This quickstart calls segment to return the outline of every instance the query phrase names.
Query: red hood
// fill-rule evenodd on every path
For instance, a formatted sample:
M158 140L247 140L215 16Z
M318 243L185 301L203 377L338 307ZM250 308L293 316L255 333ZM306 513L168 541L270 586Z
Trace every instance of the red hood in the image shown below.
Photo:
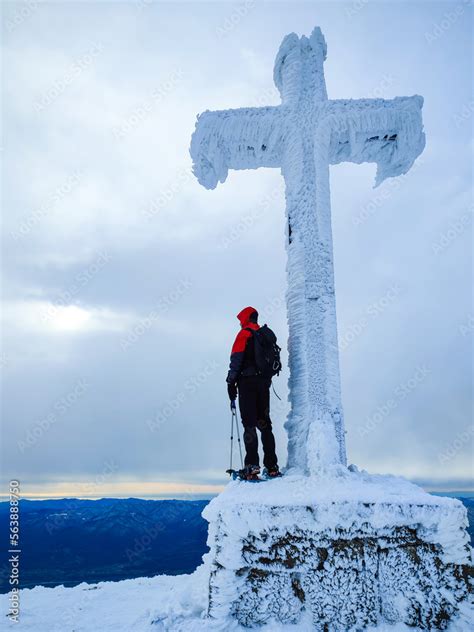
M237 315L237 317L240 322L242 327L246 327L250 325L254 325L256 323L251 323L249 319L250 319L251 314L258 311L256 309L250 306L245 308Z

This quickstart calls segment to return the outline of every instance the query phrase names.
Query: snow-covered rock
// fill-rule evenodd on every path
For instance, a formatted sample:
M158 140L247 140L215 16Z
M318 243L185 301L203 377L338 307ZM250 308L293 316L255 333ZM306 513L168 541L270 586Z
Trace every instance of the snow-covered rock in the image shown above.
M258 484L233 482L205 508L203 515L210 522L208 544L211 550L206 561L210 566L209 615L216 620L234 618L244 626L273 622L303 624L310 614L314 630L329 632L366 629L379 623L394 624L401 623L423 629L445 629L450 620L462 617L468 599L472 552L468 543L466 509L455 499L434 497L404 479L387 476L371 476L364 472L353 472L341 467L318 477L286 476L281 479Z

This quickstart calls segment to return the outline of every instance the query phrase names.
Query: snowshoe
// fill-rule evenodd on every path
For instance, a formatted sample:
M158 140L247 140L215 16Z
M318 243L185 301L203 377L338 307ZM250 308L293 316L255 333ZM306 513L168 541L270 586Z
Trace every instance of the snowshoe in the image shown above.
M253 481L259 480L260 468L259 466L251 465L246 465L243 469L239 471L240 480Z
M232 480L245 481L249 480L246 473L244 469L239 470L229 469L225 473L229 474L232 479ZM260 480L257 477L256 481Z
M275 466L271 468L265 468L263 472L263 477L267 479L276 478L281 477L282 475L280 471L278 466Z
M229 469L227 472L232 478L234 480L246 481L251 482L259 482L263 479L259 479L260 469L258 466L247 466L240 470L233 470Z

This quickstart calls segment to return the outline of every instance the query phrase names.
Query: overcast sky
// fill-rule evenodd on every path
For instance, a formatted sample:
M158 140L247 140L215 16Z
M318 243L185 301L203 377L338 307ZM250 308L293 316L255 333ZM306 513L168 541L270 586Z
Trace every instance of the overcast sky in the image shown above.
M239 326L235 316L244 305L254 305L277 334L286 352L284 197L279 170L230 172L227 183L207 192L190 173L189 143L197 114L204 110L280 103L272 78L273 61L282 37L290 31L309 35L315 25L321 26L327 42L326 81L330 98L392 97L422 94L427 147L409 174L373 189L375 165L343 165L330 168L337 300L343 395L349 461L369 471L399 473L432 485L464 488L472 474L472 224L472 7L465 2L323 2L165 3L142 0L135 2L3 2L3 348L2 479L18 478L28 493L88 495L205 492L226 481L230 421L225 382L230 346ZM286 373L274 381L283 403L271 396L280 463L286 462L286 436L282 427L287 411Z

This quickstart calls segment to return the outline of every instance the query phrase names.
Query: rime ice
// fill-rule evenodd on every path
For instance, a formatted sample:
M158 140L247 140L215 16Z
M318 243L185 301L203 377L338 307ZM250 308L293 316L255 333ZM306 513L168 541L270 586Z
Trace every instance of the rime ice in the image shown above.
M421 114L423 100L421 96L399 97L394 99L328 100L323 67L327 52L325 40L320 29L315 28L310 38L290 34L284 38L275 61L274 80L282 99L281 106L205 112L199 117L191 144L194 172L202 185L211 190L226 179L229 169L254 169L260 167L280 167L286 184L288 272L287 300L289 328L290 399L291 409L286 425L288 433L288 465L290 469L316 475L323 468L346 463L345 436L341 398L335 300L329 182L329 165L347 161L356 163L373 162L377 164L376 186L386 178L406 173L423 150L425 142Z
M459 500L431 496L406 480L391 476L377 476L338 466L326 477L285 476L269 483L256 484L233 482L205 508L203 515L210 522L208 542L210 553L206 556L210 571L209 613L217 620L235 619L244 626L267 624L275 620L284 624L294 624L297 630L305 621L309 629L321 632L341 632L370 629L378 624L404 624L419 629L445 629L450 619L457 619L467 631L471 614L466 607L469 597L469 572L472 562L467 527L466 509Z

